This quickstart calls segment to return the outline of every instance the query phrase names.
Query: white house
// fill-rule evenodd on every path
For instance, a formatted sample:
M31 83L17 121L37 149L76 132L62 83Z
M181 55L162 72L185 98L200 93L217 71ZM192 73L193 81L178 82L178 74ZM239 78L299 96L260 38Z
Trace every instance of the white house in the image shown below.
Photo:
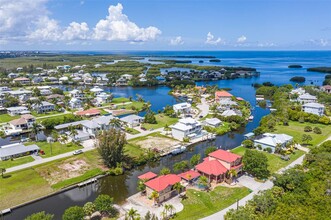
M207 118L204 122L203 124L206 126L215 127L215 128L220 126L222 123L222 121L220 119L216 118Z
M52 93L53 92L48 89L41 89L40 92L41 95L44 96L51 95Z
M283 149L288 143L292 143L293 139L293 137L285 134L276 134L266 133L262 135L262 138L254 140L254 146L256 147L261 146L263 149L270 148L272 149L272 152L274 152L277 145L280 145Z
M316 102L317 100L316 96L313 96L307 93L304 94L299 96L297 100L298 101L303 104L308 103Z
M224 113L223 111L221 115L225 117L234 116L241 116L241 112L237 112L231 109L227 110L224 111Z
M0 159L3 160L7 160L11 158L14 158L22 156L29 154L37 153L40 149L36 144L26 146L20 143L16 143L14 144L0 146Z
M90 92L93 92L96 96L102 93L103 92L105 91L98 86L94 86L91 90L90 88Z
M96 96L96 102L97 104L101 104L106 103L111 101L111 95L104 92L101 93Z
M39 104L34 104L32 107L33 109L39 113L41 113L53 111L55 110L55 105L51 103L44 101L43 101Z
M132 127L140 126L138 125L144 121L144 118L137 115L129 115L127 116L126 116L120 119L123 122L129 127L134 128Z
M97 134L98 132L104 130L108 130L112 127L114 127L114 126L110 124L111 120L115 118L114 116L110 115L108 116L103 116L96 118L93 119L89 121L82 121L83 132L90 134L92 136L98 135Z
M69 92L69 93L72 98L83 98L84 97L84 93L79 90L75 89Z
M324 114L325 106L321 104L317 103L307 103L303 105L302 106L302 110L307 113L310 113L321 116Z
M21 118L10 121L9 124L13 130L17 130L21 129L24 130L32 128L34 123L35 123L35 117L29 114L24 114L26 115L22 115Z
M21 89L12 91L8 91L9 94L17 98L18 98L23 95L29 96L29 98L32 94L32 91L23 89L22 87Z
M177 113L184 113L184 114L192 112L191 111L191 104L190 104L186 102L182 103L181 103L173 105L173 110Z
M11 91L11 89L10 88L5 86L6 87L0 87L0 93L5 93Z
M80 99L76 98L72 98L69 102L69 106L71 109L80 108L82 107L82 101Z
M23 114L29 114L30 112L27 107L22 106L19 106L15 107L11 107L7 108L7 113L12 116Z
M293 89L293 90L289 93L294 94L302 95L306 93L304 89L300 87L300 88Z
M180 140L181 140L184 138L192 138L200 134L202 129L201 123L200 122L195 120L196 119L188 118L183 118L185 119L181 119L174 125L170 126L172 129L172 136L177 139Z

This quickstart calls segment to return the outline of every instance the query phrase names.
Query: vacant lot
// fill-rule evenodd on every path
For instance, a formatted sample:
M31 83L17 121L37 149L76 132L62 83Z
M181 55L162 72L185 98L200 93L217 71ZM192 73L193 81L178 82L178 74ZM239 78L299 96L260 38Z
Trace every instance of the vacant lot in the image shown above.
M163 114L158 114L154 116L156 117L157 124L153 124L143 123L143 125L142 126L149 130L150 129L155 129L165 127L167 125L169 126L178 122L178 118L172 118Z
M0 167L3 168L8 168L16 166L30 162L34 161L34 159L30 156L23 156L25 157L16 158L12 160L0 161Z

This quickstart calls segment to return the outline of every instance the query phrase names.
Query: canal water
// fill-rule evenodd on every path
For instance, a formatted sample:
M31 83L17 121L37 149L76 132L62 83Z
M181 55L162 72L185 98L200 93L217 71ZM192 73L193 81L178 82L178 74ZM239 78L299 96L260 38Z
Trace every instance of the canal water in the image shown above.
M269 81L278 85L290 83L289 79L293 76L298 75L305 76L307 80L305 84L312 84L321 85L324 78L324 74L318 73L306 72L305 69L296 69L294 70L286 68L288 64L303 64L307 67L314 66L325 66L331 59L331 52L319 54L304 53L303 55L299 53L294 53L280 52L252 55L253 52L247 53L243 52L233 53L229 52L222 56L216 52L216 57L222 59L221 65L244 66L255 67L261 73L260 77L248 78L242 78L231 80L225 80L205 82L198 82L197 85L217 85L224 88L230 88L233 95L241 97L250 102L254 108L252 112L254 120L238 131L218 136L214 142L205 142L196 144L192 146L184 153L173 157L169 156L163 157L159 162L151 163L137 167L120 176L108 176L99 180L97 183L80 188L75 188L14 210L11 214L6 215L4 219L13 220L21 219L35 212L44 211L55 214L55 219L60 219L65 209L71 206L77 205L81 206L89 201L93 201L99 194L107 194L114 198L114 201L119 204L124 202L127 197L137 192L137 176L145 172L150 171L158 173L163 167L167 167L171 168L173 164L179 161L190 159L192 155L199 153L204 157L204 151L209 146L216 146L225 149L231 149L238 146L243 140L243 134L251 131L257 127L261 118L269 113L269 109L263 109L256 106L255 99L255 91L251 84ZM167 105L172 105L178 102L174 97L168 95L170 88L163 86L158 87L146 88L118 87L112 88L105 88L106 91L113 93L115 97L135 97L137 94L142 95L145 100L151 102L153 111L161 110ZM199 52L200 55L215 55L204 52ZM178 54L173 54L169 52L165 55L173 56ZM320 60L316 60L316 56L320 56ZM195 55L194 53L188 54L182 55ZM209 65L206 61L203 65ZM218 65L216 62L212 65Z

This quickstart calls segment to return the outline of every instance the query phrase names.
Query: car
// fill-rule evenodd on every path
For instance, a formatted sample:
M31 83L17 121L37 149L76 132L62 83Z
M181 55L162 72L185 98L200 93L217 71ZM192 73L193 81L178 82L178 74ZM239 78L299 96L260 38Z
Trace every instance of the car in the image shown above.
M73 152L73 156L74 155L82 154L84 152L81 150L76 150Z

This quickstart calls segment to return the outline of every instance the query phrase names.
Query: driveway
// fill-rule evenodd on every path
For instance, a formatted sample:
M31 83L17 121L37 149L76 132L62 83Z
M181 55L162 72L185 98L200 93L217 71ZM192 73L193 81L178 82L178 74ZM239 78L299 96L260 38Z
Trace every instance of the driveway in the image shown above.
M209 106L207 102L206 101L205 97L202 97L201 99L201 103L197 105L197 108L201 111L199 115L197 116L200 117L200 116L205 117L209 112Z

